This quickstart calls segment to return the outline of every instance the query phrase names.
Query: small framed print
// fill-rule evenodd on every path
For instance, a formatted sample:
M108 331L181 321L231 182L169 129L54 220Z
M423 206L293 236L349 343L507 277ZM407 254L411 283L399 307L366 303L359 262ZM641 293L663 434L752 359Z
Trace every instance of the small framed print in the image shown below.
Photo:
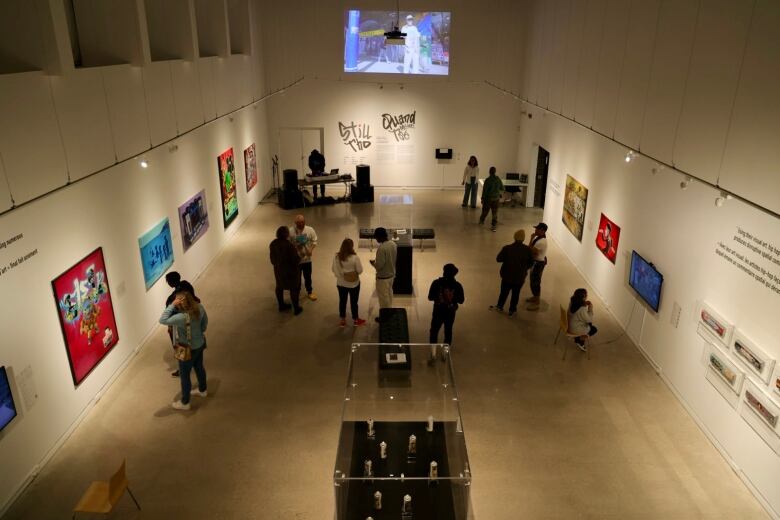
M776 453L780 455L780 435L779 431L780 421L780 406L766 394L752 381L748 381L745 386L745 390L742 396L740 415L754 430Z
M697 313L697 320L699 324L698 330L701 335L703 331L710 335L727 347L730 345L731 338L734 326L730 323L705 302L702 302Z
M770 387L774 394L777 399L780 399L780 365L776 365L775 373L770 377Z
M707 360L708 368L722 379L730 390L736 394L740 393L744 377L744 373L723 353L717 348L713 347L709 349Z
M732 343L732 348L734 353L734 357L748 368L752 372L761 379L764 383L768 382L773 372L775 364L775 360L771 358L739 330L735 330L733 334Z

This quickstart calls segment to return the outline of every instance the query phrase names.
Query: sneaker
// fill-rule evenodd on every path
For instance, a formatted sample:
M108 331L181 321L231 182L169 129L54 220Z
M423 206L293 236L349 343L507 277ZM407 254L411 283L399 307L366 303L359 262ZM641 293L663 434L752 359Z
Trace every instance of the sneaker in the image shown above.
M339 324L340 327L344 328L346 325L346 320L344 319L340 319Z
M285 303L279 306L279 312L283 312L287 311L292 308L292 305L290 304Z
M462 204L461 207L465 208L468 206L466 204Z
M535 296L533 296L528 298L524 301L531 303L531 302L535 303L539 303L539 297Z
M316 301L318 299L315 293L312 292L308 294L308 298L312 301Z
M497 230L495 226L493 226L492 228L491 226L491 231L494 232L498 231Z
M303 312L303 308L301 307L299 307L294 310L294 315L296 315L296 316L302 313Z
M201 392L198 388L193 388L190 393L192 395L202 397L207 397L208 393L207 389Z
M354 320L353 321L354 326L361 326L365 324L366 322L366 320L358 318Z
M511 310L508 312L508 316L512 317L513 316L516 314L516 310Z
M172 377L176 378L180 377L180 373L179 370L175 370L177 371L173 371L171 374Z
M179 410L187 411L191 409L191 405L189 403L185 404L183 403L179 400L180 401L176 401L171 404L172 408Z
M503 308L496 305L492 305L488 307L490 310L494 310L503 314L504 310Z
M577 343L578 348L583 352L587 352L587 346L583 343L584 344Z
M473 205L469 207L473 208L471 209L476 209L477 207L478 206Z

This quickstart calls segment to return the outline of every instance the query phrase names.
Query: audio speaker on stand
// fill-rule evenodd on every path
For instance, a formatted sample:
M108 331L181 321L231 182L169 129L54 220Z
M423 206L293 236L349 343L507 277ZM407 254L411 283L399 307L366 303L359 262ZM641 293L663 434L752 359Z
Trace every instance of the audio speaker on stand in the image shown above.
M285 169L283 172L283 187L285 191L298 191L298 174L297 170L293 169Z
M362 164L356 166L356 175L357 185L360 187L366 187L371 184L370 179L370 166Z

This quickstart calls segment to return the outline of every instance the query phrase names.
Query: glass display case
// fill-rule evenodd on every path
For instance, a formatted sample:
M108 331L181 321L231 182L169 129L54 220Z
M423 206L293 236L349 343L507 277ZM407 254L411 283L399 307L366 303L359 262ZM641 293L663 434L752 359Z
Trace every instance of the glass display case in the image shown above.
M469 495L471 476L449 346L422 344L373 344L361 343L352 345L344 400L340 435L334 472L336 520L396 519L455 520L474 520Z
M389 230L397 230L405 233L407 229L409 234L413 228L413 208L414 210L413 196L409 194L382 194L379 198L377 222L373 223L373 227L382 226Z

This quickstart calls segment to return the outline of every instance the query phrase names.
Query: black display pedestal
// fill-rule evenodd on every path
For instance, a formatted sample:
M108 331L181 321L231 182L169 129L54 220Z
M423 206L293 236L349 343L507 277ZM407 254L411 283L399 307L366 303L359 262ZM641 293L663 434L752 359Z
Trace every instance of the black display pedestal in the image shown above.
M341 438L353 438L351 464L348 475L354 478L363 476L364 460L371 459L374 470L374 479L351 481L347 492L347 520L364 520L370 516L377 520L387 519L400 520L403 495L409 494L412 498L412 518L423 520L452 520L456 519L452 484L447 480L441 478L450 476L447 453L446 436L455 435L456 422L434 422L434 432L426 432L426 422L374 422L375 436L370 439L367 435L367 424L363 422L343 422ZM417 451L415 458L407 458L408 439L413 433L416 437ZM427 479L431 460L437 462L439 479L433 484ZM382 492L382 510L375 510L373 494L377 491ZM379 444L384 441L387 445L387 459L380 459ZM403 472L404 480L396 480ZM392 480L379 480L384 477L395 478Z

